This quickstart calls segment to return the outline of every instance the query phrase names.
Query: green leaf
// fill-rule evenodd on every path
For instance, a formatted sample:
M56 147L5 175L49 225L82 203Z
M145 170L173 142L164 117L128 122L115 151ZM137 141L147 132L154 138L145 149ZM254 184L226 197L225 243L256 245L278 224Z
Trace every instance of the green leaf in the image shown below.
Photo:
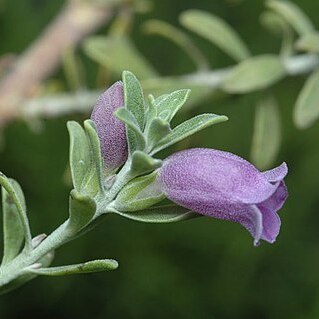
M13 199L2 186L2 196L3 218L3 224L4 250L3 254L2 265L6 264L15 258L19 253L21 249L24 238L24 231L23 227L17 207ZM21 202L21 205L25 212L26 207L23 193L21 187L14 179L9 179L19 197Z
M153 155L158 152L170 146L203 129L212 125L228 120L227 116L223 116L212 114L202 114L195 117L184 122L173 129L170 134L169 134L163 139L159 142L155 148L151 153Z
M74 121L68 121L67 126L70 137L70 151L69 156L70 166L73 183L75 189L80 192L83 187L83 183L86 178L88 173L91 169L92 161L91 156L91 152L89 142L86 134L84 130L81 125Z
M132 113L141 131L143 131L145 122L145 110L144 97L142 89L140 84L138 80L133 73L128 71L124 71L122 75L123 82L124 86L124 92L125 108ZM127 127L127 134L129 143L129 150L131 154L137 149L138 143L137 145L138 140L135 132L131 128Z
M115 37L93 36L84 41L84 51L93 60L107 68L116 74L121 75L123 70L129 69L141 79L156 77L157 73L147 60L137 50L131 41L127 38L122 36L120 37Z
M295 45L298 50L306 51L314 53L319 53L319 32L312 32L314 33L309 33L301 36L298 40Z
M76 190L72 190L70 194L69 211L69 218L68 222L67 227L71 228L74 233L78 232L81 229L87 225L93 218L96 211L96 204L94 200L89 196L80 194Z
M84 123L84 128L86 133L88 137L89 142L91 151L92 173L88 172L90 177L90 179L87 178L86 180L89 186L88 189L90 195L96 195L97 191L103 192L104 190L102 179L102 169L103 161L101 153L100 142L95 126L94 122L91 120L86 120Z
M164 120L160 118L156 117L151 122L149 126L149 128L147 132L147 150L150 150L154 148L159 141L168 135L171 131L171 129L169 123Z
M187 88L191 89L192 94L192 98L187 101L184 108L190 107L195 105L204 100L209 96L215 97L220 97L220 92L214 91L210 88L199 84L177 78L171 77L163 77L159 78L156 78L144 80L142 81L142 85L145 92L149 94L150 93L156 96L166 95L166 93L171 91Z
M314 27L311 21L307 16L298 6L293 3L289 1L282 1L270 0L266 2L267 7L268 7L276 12L280 15L295 29L297 33L301 34L305 34L310 32L314 30Z
M296 102L294 110L294 120L295 124L298 128L303 129L307 128L313 125L315 121L319 118L319 70L317 70L308 78L301 91Z
M130 138L129 140L130 144L129 146L130 150L143 150L145 147L145 139L143 134L135 118L131 112L126 108L118 108L114 113L115 116L127 125L128 130L132 131L131 132Z
M152 157L145 153L140 151L135 151L132 156L131 168L130 169L131 173L135 176L147 173L154 170L158 168L162 165L162 161L157 159L152 158Z
M165 196L157 182L157 172L152 172L151 174L133 179L133 180L126 185L117 196L115 201L112 206L118 211L125 212L129 212L141 210L148 208L153 205L163 200Z
M175 115L185 103L187 100L190 94L191 90L187 89L183 89L181 90L175 91L172 93L160 98L156 99L154 103L157 109L157 113L159 117L168 122L172 120Z
M252 161L258 168L263 170L269 168L273 162L275 160L280 147L281 137L280 116L277 104L275 100L272 96L268 95L259 101L256 109L255 118L253 138L252 142L251 157Z
M26 212L26 206L24 196L21 188L17 182L12 179L7 178L4 174L0 172L0 183L7 193L8 194L4 196L10 197L10 199L15 205L17 214L23 228L23 233L25 240L25 244L28 250L32 248L32 242L31 244L32 238L28 218Z
M175 205L162 205L164 206L153 207L137 212L125 212L113 211L122 216L139 222L154 223L168 223L181 221L194 218L201 217L201 215L193 212L188 209Z
M204 11L198 10L189 10L182 13L180 17L180 21L183 26L189 29L210 41L234 59L234 60L239 61L246 59L250 54L248 49L245 44L234 29L223 20L216 16L210 13Z
M225 79L222 84L222 89L229 93L246 93L266 88L272 85L278 81L285 76L285 68L278 55L268 55L263 55L251 58L244 61L239 64L232 69L229 74Z
M114 270L118 268L118 262L112 259L103 259L99 260L96 260L78 264L63 266L58 267L42 268L28 268L27 271L34 274L38 275L55 276L59 276L79 274L87 273L100 272L105 271Z
M204 70L209 68L209 64L206 58L198 48L192 41L190 37L186 34L180 30L169 24L163 21L152 19L143 24L143 31L150 34L157 34L170 40L179 46L193 61L196 66L200 69Z

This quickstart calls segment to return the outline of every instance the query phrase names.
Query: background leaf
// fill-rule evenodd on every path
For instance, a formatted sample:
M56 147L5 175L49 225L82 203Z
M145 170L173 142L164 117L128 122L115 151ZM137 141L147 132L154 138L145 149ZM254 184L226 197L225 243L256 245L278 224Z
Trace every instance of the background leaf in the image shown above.
M248 49L235 30L230 26L226 22L220 18L210 13L204 11L198 10L189 10L182 13L180 17L180 21L182 25L191 30L210 41L234 59L234 60L239 61L246 59L250 54Z
M130 70L140 78L144 79L158 76L157 73L147 60L137 50L129 39L124 37L115 37L93 36L84 41L84 49L87 55L92 59L110 70L117 75L121 75L123 70Z
M278 81L285 76L285 70L284 66L281 62L279 56L273 55L261 55L246 60L242 62L233 68L225 79L222 84L222 89L229 93L246 93L266 88L270 86Z
M311 21L303 11L297 5L292 2L288 1L282 1L270 0L265 3L269 8L273 10L283 17L299 34L305 34L314 30L314 27Z
M263 170L269 168L273 163L276 158L278 152L280 147L281 139L281 127L280 116L277 104L275 100L272 96L268 95L259 100L256 108L255 115L255 119L253 136L251 153L251 157L252 161L259 169Z
M303 129L310 127L319 117L319 70L317 70L308 78L301 91L296 102L294 110L294 122L298 128Z

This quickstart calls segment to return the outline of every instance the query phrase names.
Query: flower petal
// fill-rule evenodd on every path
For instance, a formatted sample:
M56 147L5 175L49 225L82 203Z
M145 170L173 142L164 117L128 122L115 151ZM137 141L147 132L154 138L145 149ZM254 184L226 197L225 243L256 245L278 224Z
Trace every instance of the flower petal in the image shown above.
M262 213L263 225L263 229L262 233L261 238L262 239L269 242L270 243L274 243L278 234L280 230L281 222L280 218L276 212L269 209L265 207L261 207L260 210Z
M286 163L284 161L281 165L273 169L269 170L266 171L262 173L264 176L268 181L268 182L272 182L272 183L281 181L284 179L288 172L288 168Z
M196 199L197 196L203 196L209 198L211 203L214 203L215 208L214 211L225 211L225 205L238 204L256 204L264 201L270 197L276 190L279 185L274 185L268 182L264 176L251 164L245 160L233 154L226 152L209 149L194 148L176 153L165 160L160 172L160 176L164 190L170 198L173 191L178 199L178 192L187 191L190 197Z
M113 114L116 109L124 105L124 98L123 85L121 81L115 83L100 96L93 110L91 117L96 126L96 127L100 141L101 149L105 167L109 169L113 169L122 165L127 160L127 148L126 131L124 123L117 119Z
M265 201L257 205L260 207L266 208L272 211L277 211L282 208L282 207L286 200L288 196L288 191L284 181L281 181L275 193L269 198Z

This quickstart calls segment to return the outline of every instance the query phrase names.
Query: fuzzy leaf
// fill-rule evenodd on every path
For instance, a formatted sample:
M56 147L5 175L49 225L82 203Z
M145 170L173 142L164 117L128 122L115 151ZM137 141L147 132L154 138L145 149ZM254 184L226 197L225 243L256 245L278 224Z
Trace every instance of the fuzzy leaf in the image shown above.
M153 207L137 212L114 212L122 216L139 222L154 223L168 223L181 221L194 218L200 217L201 215L190 211L189 209L175 205L164 205L162 206Z
M157 113L160 118L168 122L172 120L175 115L185 103L187 100L191 91L188 89L184 89L176 91L172 93L165 96L163 97L165 98L156 99L154 103L157 109Z
M158 168L162 165L162 161L157 159L152 158L152 157L145 153L140 151L135 151L132 156L132 161L130 171L131 169L132 174L136 176L139 175L147 173L154 170Z
M151 149L156 146L156 145L159 141L167 136L171 131L171 130L170 126L168 122L158 117L155 117L151 122L148 130L147 137L147 144L149 149Z
M83 187L83 183L87 174L91 169L92 162L91 156L91 152L88 139L86 134L84 130L81 125L74 121L68 121L67 126L70 137L70 150L69 157L71 172L73 183L75 189L80 192Z
M91 153L92 169L92 173L88 172L91 177L86 179L89 184L88 190L90 195L95 195L99 191L103 192L102 173L102 164L103 162L101 153L100 142L95 126L94 122L91 120L86 120L84 123L84 128L86 133L88 137Z
M142 210L147 208L163 200L165 196L161 189L156 182L157 178L157 172L150 173L151 174L133 179L133 180L126 185L117 196L113 206L117 210L123 212L128 212Z
M71 275L78 274L89 273L105 271L114 270L118 268L118 262L112 259L103 259L99 260L96 260L78 264L63 266L58 267L42 268L28 268L27 271L36 275L57 276Z
M245 93L266 88L270 86L278 81L285 76L285 69L279 57L275 55L263 55L255 57L245 60L232 69L229 74L224 81L222 85L222 89L229 93Z
M7 195L14 204L16 207L16 211L20 220L21 224L23 228L23 233L25 240L25 244L28 249L31 249L32 243L31 244L32 239L30 230L29 223L26 211L26 206L24 196L21 188L17 182L12 179L7 178L4 174L0 172L0 184L7 193Z
M3 230L4 244L3 242L4 249L2 263L4 265L14 259L19 253L21 249L22 244L24 240L24 231L22 223L19 214L19 212L13 198L9 195L7 191L2 187L2 196L3 218ZM10 181L13 186L20 199L21 205L25 211L26 210L25 199L21 188L19 184L14 180L10 178Z
M201 114L184 122L176 127L163 139L159 142L155 148L151 153L152 155L176 143L197 132L205 128L218 123L228 120L227 116L223 116L212 114Z
M67 226L72 229L74 233L78 231L87 225L92 219L96 211L96 204L94 200L90 196L79 194L76 190L72 190L70 194L69 211L69 220Z
M156 78L144 80L142 81L142 85L145 92L149 94L150 93L156 96L165 95L169 91L183 89L186 87L191 89L192 94L192 98L187 101L184 107L184 109L195 105L204 100L209 96L212 97L217 96L215 97L220 97L221 93L216 91L212 91L212 89L199 84L184 80L172 77L162 77L160 78Z
M116 74L121 75L123 70L128 69L142 79L156 77L157 73L147 60L137 50L129 38L121 37L113 37L95 36L87 39L84 43L84 50L89 57L107 68Z
M277 104L273 97L267 96L260 100L257 106L256 110L252 146L251 153L251 157L252 161L258 168L263 170L270 167L275 159L279 150L281 139L280 116Z
M144 97L142 89L140 84L138 80L133 73L127 71L123 71L122 78L124 86L124 92L125 108L132 113L141 131L143 131L145 122L145 110ZM129 150L131 154L138 149L138 139L135 132L129 127L127 127L127 133L129 145Z
M296 5L293 2L287 1L270 0L266 2L267 7L273 10L283 17L299 34L305 34L310 32L314 30L314 27L312 23L305 13Z
M115 116L127 125L127 129L130 130L129 147L130 150L143 150L145 147L145 139L141 130L135 118L131 112L126 108L118 108L114 113Z
M181 24L187 28L195 32L201 36L205 38L217 46L235 60L240 61L246 59L250 54L248 49L245 44L234 29L223 20L216 16L210 13L204 11L198 10L189 10L181 14L180 19Z
M307 128L314 124L314 123L319 117L319 70L317 70L308 78L301 91L296 102L294 110L294 120L295 124L298 128L303 129Z

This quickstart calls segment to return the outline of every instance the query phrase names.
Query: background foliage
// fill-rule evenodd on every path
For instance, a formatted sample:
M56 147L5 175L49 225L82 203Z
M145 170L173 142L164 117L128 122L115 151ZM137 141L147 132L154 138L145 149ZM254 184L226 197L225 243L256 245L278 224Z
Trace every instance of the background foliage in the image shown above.
M39 278L16 291L0 298L0 318L112 318L235 318L310 319L319 317L319 220L318 216L319 150L318 145L319 123L304 131L296 129L292 121L292 108L306 77L299 76L281 82L274 88L283 122L282 145L277 162L286 161L290 169L287 180L290 196L281 214L283 225L280 236L274 245L263 244L254 249L250 235L237 224L206 218L165 225L145 225L112 215L96 230L62 248L56 257L55 263L61 264L103 257L116 258L120 263L120 269L114 272L62 278ZM68 138L65 122L69 119L81 120L87 116L71 115L63 118L46 120L40 133L35 133L24 122L15 122L5 129L0 159L0 170L20 181L25 191L33 233L49 232L66 218L69 186L67 182ZM153 12L135 16L132 38L137 47L162 75L181 74L192 70L188 57L172 44L159 37L147 36L141 32L141 24L150 18L162 19L177 26L177 18L180 12L192 8L207 10L225 19L240 33L254 54L277 53L280 42L260 26L258 18L263 9L263 1L242 0L196 1L192 0L178 1L163 0L153 2ZM233 95L226 99L208 99L178 117L176 123L193 114L209 112L228 115L230 121L201 132L176 149L199 146L226 150L249 158L257 93L245 96ZM57 13L63 1L11 0L1 2L0 29L0 54L8 52L22 52ZM218 68L229 65L231 60L206 41L192 34L192 38L209 58L211 65ZM318 26L319 3L314 0L295 0ZM96 89L96 65L82 53L85 66L87 84ZM54 79L54 83L67 88L64 74L60 72ZM164 151L162 155L163 159L170 151ZM105 33L105 27L99 33Z

